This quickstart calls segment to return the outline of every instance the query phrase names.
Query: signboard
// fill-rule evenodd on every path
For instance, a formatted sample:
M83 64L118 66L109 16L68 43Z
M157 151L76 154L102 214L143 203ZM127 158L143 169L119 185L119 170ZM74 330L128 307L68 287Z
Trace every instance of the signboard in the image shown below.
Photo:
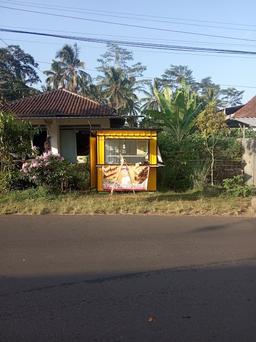
M150 167L147 165L136 165L138 164L132 165L123 164L119 165L106 165L102 167L103 173L103 190L112 191L127 191L125 190L138 191L147 190L148 186L148 182L149 172Z

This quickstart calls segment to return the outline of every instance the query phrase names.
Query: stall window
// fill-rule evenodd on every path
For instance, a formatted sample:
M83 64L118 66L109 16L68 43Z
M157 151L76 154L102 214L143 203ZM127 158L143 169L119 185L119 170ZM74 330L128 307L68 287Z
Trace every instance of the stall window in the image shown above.
M148 155L148 140L134 139L105 139L105 164L120 164L121 156L123 157L125 161L129 164L142 163L147 162L149 158Z

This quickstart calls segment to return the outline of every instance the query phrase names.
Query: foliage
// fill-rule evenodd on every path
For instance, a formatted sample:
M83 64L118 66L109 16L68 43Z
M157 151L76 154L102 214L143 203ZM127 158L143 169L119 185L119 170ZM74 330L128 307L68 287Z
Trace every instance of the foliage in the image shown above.
M142 92L144 96L145 97L141 98L141 110L142 112L146 112L148 110L159 111L160 109L158 99L156 93L162 91L162 86L158 79L154 79L153 83L149 83L147 86L147 89L142 89Z
M143 89L145 81L141 79L146 68L140 63L133 63L133 53L130 51L115 44L107 44L107 51L98 60L100 66L96 69L101 73L97 78L97 84L100 88L102 97L105 99L106 103L116 109L117 112L122 115L136 116L140 109L140 102L138 96L139 92ZM136 122L135 118L130 118L129 121Z
M44 72L47 76L46 83L50 89L56 89L62 87L73 92L77 92L87 86L91 83L91 76L83 70L84 68L84 63L79 58L79 49L76 43L72 46L67 44L63 46L63 48L56 53L56 59L52 61L51 69Z
M38 65L30 54L24 52L19 46L14 45L10 45L5 48L0 48L0 100L6 101L10 101L15 100L20 98L38 93L38 91L31 86L41 81L39 77L36 70L38 67Z
M163 129L168 131L175 141L179 143L185 139L194 130L196 122L196 118L198 114L200 109L200 105L199 100L196 94L189 89L185 84L175 92L172 92L167 86L162 92L155 89L155 95L159 104L159 110L148 110L147 113L153 124Z
M192 70L187 67L189 66L179 65L172 65L167 69L165 71L161 77L157 79L159 83L163 86L168 86L174 91L180 87L182 83L186 83L191 89L196 92L205 106L210 102L215 102L218 108L222 108L241 104L242 98L244 91L238 91L236 88L232 87L222 89L220 85L217 84L212 81L211 77L204 77L201 81L197 82L194 77Z
M21 174L20 170L16 167L15 166L12 170L4 171L0 171L0 193L5 193L9 191L16 190L23 190L28 188L32 186L31 182Z
M232 196L239 197L247 197L255 193L255 189L246 184L245 185L244 178L240 175L238 175L231 178L228 178L223 180L223 187L227 193L228 194Z
M29 154L29 157L32 153L31 141L35 131L32 126L29 122L16 119L13 115L6 113L0 112L0 149L1 171L13 169L13 163L14 159L25 159Z
M205 158L204 152L203 141L200 135L196 134L192 134L188 136L180 142L179 142L171 135L167 132L161 132L159 135L158 141L165 166L159 170L159 182L160 188L172 189L176 191L184 191L190 188L197 187L201 187L205 182L208 171L208 162Z
M37 156L35 159L27 161L22 165L22 174L31 182L38 186L43 186L54 192L63 192L69 190L76 189L80 189L85 190L88 186L88 178L89 180L88 172L84 172L77 169L77 166L66 161L61 157L59 155L55 155L50 152L44 154L41 156Z
M211 167L210 165L211 173L211 185L214 185L214 168L216 156L216 150L218 143L223 136L227 135L227 127L225 119L225 116L223 112L218 112L216 102L210 102L206 107L199 115L197 119L197 126L201 134L204 139L206 148L211 158Z
M60 87L64 87L64 78L63 80L64 72L63 67L59 61L53 60L51 64L51 70L48 70L44 71L44 73L47 77L45 81L47 86L48 90L53 89L57 89Z
M99 72L104 73L111 68L123 69L122 70L128 78L133 77L135 78L143 76L143 73L147 68L140 63L131 64L133 61L133 53L130 51L115 44L107 44L107 50L98 60L99 66L97 69Z
M121 68L112 68L104 70L104 75L101 79L99 84L101 88L102 93L108 104L115 109L117 113L121 115L128 114L132 114L136 113L138 100L136 93L136 81L134 77L128 77Z
M172 89L173 92L179 88L180 88L181 84L184 83L188 85L191 89L195 90L197 89L197 85L195 79L194 79L192 70L189 69L188 66L178 65L172 65L167 69L165 71L159 80L157 81L165 87L167 86Z
M221 90L222 97L221 99L221 103L222 107L226 107L240 105L242 104L242 98L244 91L239 91L235 88L233 87L232 87L225 89Z
M71 192L65 193L50 193L44 188L32 188L22 191L13 191L0 196L0 214L34 214L38 215L49 214L69 214L73 215L80 214L125 214L153 214L186 215L226 215L230 216L237 215L251 215L250 202L250 198L241 198L221 196L212 194L213 189L211 186L211 193L207 194L201 191L196 190L179 193L175 193L170 191L164 192L151 193L145 192L133 194L115 194L112 196L92 192L88 193Z

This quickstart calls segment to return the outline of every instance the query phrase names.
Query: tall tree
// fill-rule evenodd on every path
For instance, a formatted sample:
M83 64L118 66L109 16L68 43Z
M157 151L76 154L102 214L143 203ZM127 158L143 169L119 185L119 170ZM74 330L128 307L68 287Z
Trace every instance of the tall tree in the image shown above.
M174 91L181 86L182 82L190 86L192 90L196 90L196 84L195 79L194 79L192 70L189 69L188 66L178 65L172 65L167 69L165 71L160 78L160 82L161 82L163 86L167 86L171 88Z
M40 82L40 79L37 73L38 64L35 61L33 57L29 54L23 51L19 46L14 45L10 45L5 48L0 48L0 100L4 101L8 101L18 99L38 92L33 86Z
M221 92L221 87L217 84L216 84L212 81L211 77L206 77L199 82L199 94L201 97L205 105L205 106L209 103L215 103L219 108L221 105L221 98L220 100Z
M99 85L101 85L102 93L108 104L116 110L120 115L129 114L133 114L136 109L136 103L138 100L136 93L136 85L135 78L132 77L128 78L124 71L120 68L111 67L111 68L105 70L103 76L101 77Z
M97 70L103 73L110 68L122 69L125 74L129 77L134 77L138 78L143 76L143 72L146 70L146 66L143 66L140 62L136 63L133 63L134 58L132 52L115 44L107 44L107 50L98 60L99 65Z
M140 63L133 63L133 53L130 51L115 44L107 44L107 51L98 59L99 65L97 69L102 74L97 77L98 84L101 90L101 94L108 104L115 108L120 115L135 115L139 109L139 102L138 95L144 84L144 80L141 80L143 73L147 68Z
M56 59L52 61L51 69L43 72L48 76L46 80L47 85L53 89L57 89L58 87L62 87L73 92L77 92L81 89L81 85L84 87L88 85L91 81L91 78L89 74L85 72L84 67L84 62L81 61L79 57L79 49L76 43L72 46L67 44L62 47L62 49L58 51L56 55Z
M242 99L244 91L240 91L233 87L229 87L231 88L222 89L221 92L221 101L222 107L230 107L243 104L242 103Z
M154 81L147 84L147 88L142 90L144 97L141 98L141 104L142 104L141 108L142 112L144 112L148 110L160 110L159 105L158 98L156 94L161 91L162 87L160 83L159 79L154 79Z
M208 152L211 158L210 172L211 178L211 185L214 185L214 172L215 160L216 148L220 140L227 132L227 128L225 114L221 111L219 111L216 102L212 101L206 107L199 115L197 121L197 126L203 137L205 141L205 145Z
M47 77L45 81L49 89L58 89L58 87L64 87L64 70L60 62L55 60L53 60L51 64L51 70L48 70L44 71L44 73Z

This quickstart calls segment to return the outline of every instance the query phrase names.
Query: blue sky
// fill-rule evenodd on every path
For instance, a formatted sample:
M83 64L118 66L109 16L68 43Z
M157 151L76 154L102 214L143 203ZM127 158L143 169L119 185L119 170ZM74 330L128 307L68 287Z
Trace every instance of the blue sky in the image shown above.
M88 2L80 0L73 1L67 0L0 0L0 6L6 6L24 9L76 16L93 19L119 22L168 29L215 35L220 35L252 40L248 41L200 36L114 25L64 18L55 17L16 11L0 7L0 27L9 28L28 29L37 31L73 34L89 37L97 37L171 44L242 50L256 51L256 24L255 20L256 2L249 0L241 2L216 0L211 2L198 0L190 1L181 0L177 1L120 1L114 0L102 1L96 0ZM187 65L192 69L197 80L209 76L217 83L226 86L234 86L239 89L245 90L244 101L248 100L256 94L255 70L256 64L256 57L228 56L219 56L206 54L147 50L139 48L133 48L134 59L141 62L147 66L146 77L152 78L161 75L170 64ZM18 44L27 52L31 53L40 64L40 75L43 80L42 71L50 67L50 62L57 52L67 41L60 39L36 37L0 32L0 38L9 44ZM81 59L85 61L88 72L95 76L96 74L97 59L105 50L105 46L94 43L77 42L81 52ZM72 11L68 9L64 6L72 7ZM0 41L0 46L4 46L4 42ZM52 7L57 7L54 11Z

